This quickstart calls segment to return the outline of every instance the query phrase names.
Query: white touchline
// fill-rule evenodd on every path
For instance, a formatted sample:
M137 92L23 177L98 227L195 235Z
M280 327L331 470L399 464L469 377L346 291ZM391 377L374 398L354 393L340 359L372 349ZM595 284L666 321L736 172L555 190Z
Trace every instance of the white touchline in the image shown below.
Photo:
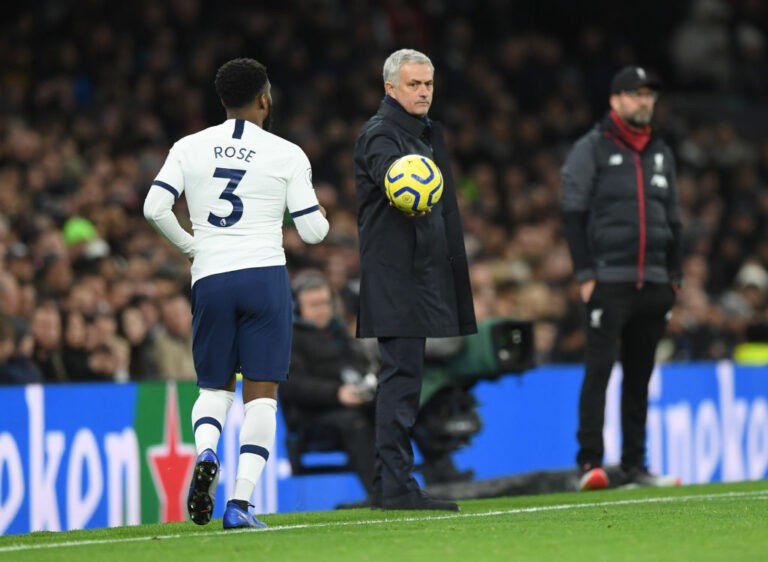
M124 538L70 541L40 544L14 545L0 547L0 553L56 548L125 543L158 540L186 539L200 537L237 534L242 533L261 533L313 528L335 527L365 525L378 525L392 523L457 519L463 518L491 517L529 513L613 506L679 502L695 500L713 500L733 498L741 498L768 499L768 490L761 491L717 493L651 498L618 500L597 502L551 505L473 513L456 513L432 516L381 519L361 521L347 521L273 526L255 531L251 529L221 530L204 532Z

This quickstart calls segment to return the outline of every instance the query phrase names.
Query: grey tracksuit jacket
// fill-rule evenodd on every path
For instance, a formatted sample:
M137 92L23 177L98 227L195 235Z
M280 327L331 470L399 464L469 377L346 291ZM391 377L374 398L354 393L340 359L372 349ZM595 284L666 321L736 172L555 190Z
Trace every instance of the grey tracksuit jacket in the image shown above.
M609 116L604 119L575 143L562 168L562 203L566 234L573 262L576 279L580 282L592 279L605 282L636 282L639 288L646 282L664 283L680 281L681 275L681 219L674 158L671 149L661 138L653 134L644 149L639 152L625 141Z

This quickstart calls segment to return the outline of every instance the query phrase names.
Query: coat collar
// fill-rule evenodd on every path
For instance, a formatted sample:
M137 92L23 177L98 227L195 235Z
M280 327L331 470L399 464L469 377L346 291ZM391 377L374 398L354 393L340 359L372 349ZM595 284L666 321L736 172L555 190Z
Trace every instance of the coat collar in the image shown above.
M408 114L394 99L385 97L382 101L379 108L379 113L385 118L393 121L410 133L419 138L424 131L431 123Z

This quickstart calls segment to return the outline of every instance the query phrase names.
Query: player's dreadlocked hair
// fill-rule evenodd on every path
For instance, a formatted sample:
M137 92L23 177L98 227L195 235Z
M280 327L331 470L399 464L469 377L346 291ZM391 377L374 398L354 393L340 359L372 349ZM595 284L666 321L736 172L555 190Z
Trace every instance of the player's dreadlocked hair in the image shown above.
M229 109L234 109L242 107L253 101L265 89L268 82L268 78L265 66L254 59L248 58L237 58L227 62L218 69L215 79L215 89L225 107Z

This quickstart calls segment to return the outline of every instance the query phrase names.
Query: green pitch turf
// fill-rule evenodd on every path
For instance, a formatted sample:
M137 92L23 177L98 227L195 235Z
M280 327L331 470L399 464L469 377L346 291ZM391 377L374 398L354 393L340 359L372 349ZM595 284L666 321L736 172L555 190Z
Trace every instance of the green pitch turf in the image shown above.
M462 513L424 512L386 512L361 509L339 511L265 515L260 518L270 526L265 530L223 531L219 519L202 528L190 522L55 533L46 532L0 537L0 561L98 561L167 562L260 561L266 562L343 561L429 562L456 561L589 561L734 561L768 561L768 480L730 484L716 484L660 489L640 489L501 498L460 502Z

